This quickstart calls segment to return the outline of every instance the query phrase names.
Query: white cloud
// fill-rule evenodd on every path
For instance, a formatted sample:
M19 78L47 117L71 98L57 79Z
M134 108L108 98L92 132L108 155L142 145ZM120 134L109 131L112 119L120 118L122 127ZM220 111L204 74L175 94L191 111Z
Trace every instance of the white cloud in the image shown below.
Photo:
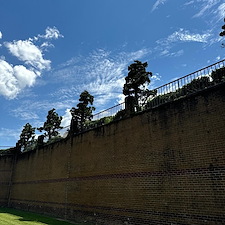
M18 84L18 87L21 89L25 88L26 86L31 87L35 82L35 78L36 80L37 74L33 71L29 70L25 67L22 65L16 65L18 66L14 66L14 75L17 80Z
M216 57L216 61L218 61L222 58L219 56L218 56Z
M217 14L218 20L222 20L221 19L225 18L225 3L223 3L219 5L217 10L215 12L216 16Z
M198 3L201 3L200 8L199 6L200 10L198 13L193 16L195 17L199 17L207 15L208 13L212 13L211 12L210 10L219 3L222 1L220 0L197 0Z
M1 30L0 32L0 39L2 39L2 35L3 37Z
M183 42L197 42L206 43L211 35L207 33L208 34L201 34L195 33L197 34L191 33L189 32L191 31L185 30L182 28L178 31L176 31L167 38L166 41L167 42L171 43L172 42L182 41Z
M20 131L18 128L17 130L13 129L1 128L0 131L0 137L1 143L3 143L7 141L7 139L11 139L11 137L16 140L18 140ZM2 139L4 140L1 140Z
M54 93L54 97L60 98L62 100L73 98L78 95L84 90L88 90L95 98L95 107L99 109L104 109L101 107L106 107L106 104L113 101L117 104L121 96L123 85L125 81L124 78L126 76L127 72L128 65L135 60L140 60L144 57L151 53L151 51L147 49L142 49L137 51L131 52L121 52L116 54L105 50L100 49L94 52L93 52L87 57L83 57L79 56L79 58L73 59L63 64L62 68L52 74L55 82L60 82L61 86L61 89Z
M155 42L158 44L163 45L168 45L172 43L179 42L194 42L207 43L209 41L209 37L211 36L210 32L204 34L192 33L189 31L182 28L181 28L177 31L176 31L170 35L166 38L161 39Z
M184 54L184 50L182 49L175 52L170 52L169 49L167 49L163 50L160 54L161 56L165 56L178 57Z
M53 44L48 42L43 42L45 43L41 44L40 48L44 50L46 50L51 47L55 47L54 46Z
M171 52L172 47L176 44L178 43L195 42L207 44L213 44L211 43L216 41L211 38L212 35L210 30L203 34L196 33L192 33L188 30L186 30L182 28L178 29L180 30L174 32L166 38L160 39L156 41L157 45L155 48L155 49L161 56L165 56L176 57L180 56L184 54L184 50L183 49L176 51Z
M65 114L61 117L63 118L61 122L61 126L64 127L66 127L70 125L71 120L72 116L71 117L70 109L66 109Z
M152 8L152 12L153 11L157 9L159 5L163 4L168 0L157 0L154 4Z
M4 60L0 60L0 75L1 73L0 80L0 93L6 97L10 99L15 98L18 93L19 93L19 89L17 86L17 80L13 74L14 74L13 67L5 61Z
M0 75L1 73L0 80L0 94L4 96L9 99L13 99L14 98L20 93L23 88L27 87L31 87L34 83L37 76L37 74L33 71L28 69L22 65L13 66L4 60L0 59Z
M185 3L184 5L186 6L190 5L194 3L194 0L192 0L190 1Z
M40 76L43 70L49 70L51 67L51 61L44 58L43 52L41 51L53 46L49 41L42 43L40 47L34 44L34 41L41 37L48 40L53 39L57 39L63 36L59 32L54 26L53 28L47 27L45 35L38 35L38 38L30 38L26 40L15 40L11 42L5 42L4 45L12 55L22 62L21 65L15 65L15 66L11 64L6 61L4 56L1 56L0 63L0 70L1 74L0 81L0 88L1 86L0 94L4 96L9 99L15 98L24 88L33 86L35 83L37 77ZM0 38L2 37L2 33L0 31Z
M6 42L5 45L8 49L12 55L16 56L18 59L33 67L36 69L41 70L46 69L50 69L50 65L51 61L49 60L45 60L43 57L43 55L41 49L40 49L29 40L18 40L20 41Z
M43 35L38 35L37 39L38 38L51 39L56 39L65 37L61 34L60 34L59 30L55 27L47 27L45 31L45 34Z
M43 123L43 121L40 122L39 119L43 117L44 118L46 118L47 113L50 109L55 108L57 112L62 110L64 111L68 108L72 108L70 107L74 106L74 100L55 101L55 99L53 99L53 101L48 100L44 100L36 101L35 97L34 99L25 101L23 101L19 104L21 105L15 109L12 110L11 113L13 116L27 121L31 120L35 120L35 123L40 125L37 126L41 126ZM37 115L37 108L39 113Z
M203 17L210 16L210 22L212 22L212 20L215 25L215 23L214 19L216 19L218 23L218 21L224 18L225 12L225 3L223 3L223 0L199 0L193 1L193 0L183 4L186 6L194 5L194 9L197 9L198 11L198 12L194 14L193 18Z

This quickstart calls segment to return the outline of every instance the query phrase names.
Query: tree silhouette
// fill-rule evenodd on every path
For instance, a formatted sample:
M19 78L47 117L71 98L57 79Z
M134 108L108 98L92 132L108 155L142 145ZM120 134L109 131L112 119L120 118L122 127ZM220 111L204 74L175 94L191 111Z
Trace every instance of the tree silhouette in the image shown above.
M224 31L220 32L219 36L220 35L221 36L225 36L225 24L222 26L222 30ZM225 44L223 43L222 42L222 47L225 47ZM224 21L225 23L225 18L224 17Z
M139 104L139 98L144 95L150 95L151 91L149 91L146 87L150 82L150 77L152 76L152 72L147 72L146 69L148 65L148 63L146 62L142 63L141 61L136 60L128 67L128 71L129 71L127 76L125 79L126 83L124 85L123 90L123 94L128 97L134 96L134 103L137 108Z
M91 120L93 116L92 113L95 109L95 107L88 105L93 105L94 99L94 98L89 92L85 90L80 94L79 103L77 104L77 108L73 107L72 108L70 111L72 116L71 123L71 127L70 129L72 133L76 133L83 130L85 125L85 121L89 120L89 121Z
M21 147L26 148L28 145L33 143L34 142L35 128L33 128L28 122L23 128L22 132L21 132L19 141L18 142L20 146Z
M52 110L48 111L47 119L43 126L44 127L37 128L40 132L44 131L42 130L47 131L43 134L49 138L49 140L53 137L58 136L59 132L57 130L62 128L64 128L60 126L62 118L62 116L60 116L56 113L54 107Z
M225 24L222 26L222 30L224 31L220 32L220 36L225 36ZM224 21L225 23L225 18L224 17Z

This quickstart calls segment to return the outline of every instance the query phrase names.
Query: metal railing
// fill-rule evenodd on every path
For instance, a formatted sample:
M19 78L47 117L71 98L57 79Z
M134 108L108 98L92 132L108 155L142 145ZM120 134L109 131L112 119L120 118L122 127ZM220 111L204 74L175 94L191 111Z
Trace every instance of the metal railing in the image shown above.
M146 109L156 107L167 102L192 94L204 89L208 88L217 84L217 82L213 82L212 75L211 77L212 72L225 67L225 59L218 62L203 68L180 78L154 89L156 94L154 96L150 96L142 105L139 109L139 111L146 110ZM125 103L122 103L115 106L100 112L94 115L93 118L94 121L99 120L105 117L114 116L121 110L125 109Z
M99 120L105 117L115 116L117 112L118 112L125 109L125 104L123 101L123 103L116 105L105 110L93 115L93 120Z
M213 81L212 73L217 70L221 68L225 68L225 59L218 62L203 68L180 78L154 89L155 95L149 96L144 102L140 103L140 107L135 108L135 112L139 112L148 109L158 107L158 106L192 94L204 89L206 89L215 85L219 83ZM109 108L98 113L93 115L92 121L86 123L80 133L92 129L99 127L108 123L122 117L115 117L118 112L122 112L125 108L125 102L117 105ZM68 133L70 126L67 126L59 130L59 132L62 137L66 137Z
M217 70L225 67L225 59L206 67L194 72L175 80L159 87L155 89L157 94L155 96L151 96L148 100L147 105L143 108L151 108L156 107L167 102L174 101L174 100L197 92L210 87L214 86L220 82L221 82L221 80L214 78L216 77L211 75L217 71L215 70Z
M206 89L215 85L219 83L213 79L212 75L213 71L223 68L225 68L225 59L218 62L203 68L180 78L154 89L155 95L149 96L144 103L140 104L141 106L134 111L139 112L148 109L158 107L158 106L192 94L204 89ZM109 108L105 110L93 115L92 122L86 124L81 132L83 132L103 125L115 120L115 115L120 111L125 109L125 102ZM69 126L63 128L64 131L68 130ZM62 134L62 131L59 132ZM66 136L64 132L64 136Z

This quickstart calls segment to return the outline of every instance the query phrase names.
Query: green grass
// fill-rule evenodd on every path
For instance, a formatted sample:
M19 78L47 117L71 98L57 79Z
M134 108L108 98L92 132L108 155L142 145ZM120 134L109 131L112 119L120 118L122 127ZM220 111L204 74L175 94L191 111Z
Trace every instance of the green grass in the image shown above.
M1 208L0 206L0 225L70 225L74 224L73 225L76 223L71 223L64 221L59 220L49 217L38 214L23 211L9 208Z

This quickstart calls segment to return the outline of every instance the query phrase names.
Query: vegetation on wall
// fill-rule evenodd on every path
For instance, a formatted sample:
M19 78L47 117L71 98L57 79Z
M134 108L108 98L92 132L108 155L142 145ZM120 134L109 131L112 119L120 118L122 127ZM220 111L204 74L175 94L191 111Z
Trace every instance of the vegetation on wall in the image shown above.
M210 76L204 76L194 79L189 83L179 88L175 91L172 91L166 94L156 96L155 98L150 99L146 105L146 108L151 108L160 104L161 104L173 101L182 97L184 97L197 92L204 89L214 85L225 81L225 68L223 67L212 71L212 72Z
M214 83L219 83L225 81L225 67L218 69L212 72L211 77L212 78Z

